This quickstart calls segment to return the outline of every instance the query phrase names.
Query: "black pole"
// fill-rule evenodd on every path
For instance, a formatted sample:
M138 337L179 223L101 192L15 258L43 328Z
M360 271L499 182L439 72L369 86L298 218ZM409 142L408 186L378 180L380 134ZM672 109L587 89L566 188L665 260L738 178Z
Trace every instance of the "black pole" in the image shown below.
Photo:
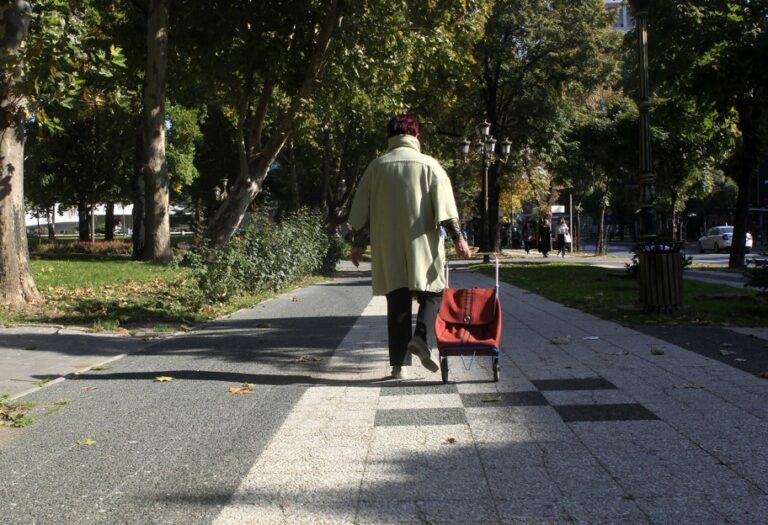
M490 232L489 223L490 219L489 214L489 194L488 179L490 163L489 155L487 150L488 146L487 144L483 144L483 185L484 203L483 222L482 226L483 230L483 241L482 252L484 252L483 259L483 263L490 263L490 258L489 254L490 250Z
M648 30L648 17L651 0L633 0L631 3L634 11L637 37L637 48L639 63L639 90L637 103L639 111L640 131L640 168L639 181L641 193L641 205L639 231L641 242L654 242L656 238L655 209L655 177L652 167L650 117L649 61L647 44Z

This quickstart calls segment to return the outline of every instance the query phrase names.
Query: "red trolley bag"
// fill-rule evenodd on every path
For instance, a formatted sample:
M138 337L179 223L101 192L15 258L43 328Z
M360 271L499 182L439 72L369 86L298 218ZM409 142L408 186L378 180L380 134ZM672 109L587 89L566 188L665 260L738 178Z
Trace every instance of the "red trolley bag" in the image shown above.
M466 370L470 369L476 356L489 356L493 358L493 380L498 382L499 372L499 358L502 326L501 315L501 307L498 291L499 284L498 275L499 263L496 257L496 285L494 289L478 288L450 288L448 284L448 265L446 261L446 285L438 314L435 321L435 332L440 358L442 380L445 384L448 379L448 356L460 356ZM464 360L464 356L472 356L468 366Z

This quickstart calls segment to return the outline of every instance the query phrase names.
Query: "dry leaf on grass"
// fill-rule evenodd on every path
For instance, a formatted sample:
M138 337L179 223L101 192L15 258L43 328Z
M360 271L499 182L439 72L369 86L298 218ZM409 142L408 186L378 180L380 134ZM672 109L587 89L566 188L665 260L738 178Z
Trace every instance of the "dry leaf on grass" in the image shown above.
M168 376L158 376L154 378L154 382L169 382L173 380L175 378Z

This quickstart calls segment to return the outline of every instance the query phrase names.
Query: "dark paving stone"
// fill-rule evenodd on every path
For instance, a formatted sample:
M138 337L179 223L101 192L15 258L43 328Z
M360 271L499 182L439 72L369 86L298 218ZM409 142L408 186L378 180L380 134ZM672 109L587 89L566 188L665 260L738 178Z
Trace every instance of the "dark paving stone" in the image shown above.
M541 391L579 390L590 390L617 389L617 387L602 377L592 377L594 378L566 379L536 380L531 381L536 388Z
M549 405L546 399L539 391L524 391L520 392L490 393L462 394L461 397L464 407L491 407L526 406L534 406Z
M418 383L405 386L398 384L389 385L385 384L381 385L380 396L410 395L422 395L445 394L454 394L459 392L455 384L429 383Z
M659 418L649 410L640 404L606 404L604 405L562 405L553 407L563 420L565 422L631 421L636 420L658 420Z
M441 408L437 409L413 409L377 410L375 421L375 426L397 426L412 425L416 426L427 425L444 425L467 424L464 408Z
M632 329L657 338L744 371L753 374L757 374L768 370L768 352L762 339L738 333L728 329L715 326L687 325L663 326L643 325L645 326L632 326ZM726 355L720 354L721 349L727 351Z

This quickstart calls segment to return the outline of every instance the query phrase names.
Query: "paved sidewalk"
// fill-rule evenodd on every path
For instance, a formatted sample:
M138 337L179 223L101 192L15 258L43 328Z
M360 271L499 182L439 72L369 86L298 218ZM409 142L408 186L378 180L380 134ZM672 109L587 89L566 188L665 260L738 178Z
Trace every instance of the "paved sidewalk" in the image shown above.
M653 338L548 301L503 284L505 358L500 383L489 382L489 360L479 360L469 372L453 359L450 384L440 384L439 377L414 366L415 377L407 381L381 380L387 373L383 298L374 298L313 385L307 390L218 517L216 523L620 523L765 523L768 518L768 454L764 446L768 428L768 382ZM456 271L453 283L462 286L490 286L487 278ZM334 385L325 385L322 379L333 377Z
M133 352L141 346L143 342L140 338L131 337L110 333L90 333L85 331L52 326L24 326L15 328L0 328L0 393L7 394L12 398L23 396L36 390L48 383L59 380L69 374L86 370L94 366L108 362Z
M0 454L0 501L9 506L0 511L0 521L11 523L213 523L222 524L558 523L757 524L768 523L768 381L709 358L502 283L500 291L504 318L504 351L500 382L491 383L490 358L480 359L468 371L453 357L449 383L415 365L408 381L388 380L384 298L367 299L369 277L363 272L347 271L344 283L328 283L298 291L120 361L107 373L96 373L44 389L31 398L72 399L71 405L35 424ZM491 279L464 271L452 272L451 285L490 287ZM226 387L243 382L256 384L252 396L231 396ZM329 316L329 310L358 301L363 314ZM76 445L84 436L97 438L94 448ZM176 377L172 383L152 382L158 374Z

